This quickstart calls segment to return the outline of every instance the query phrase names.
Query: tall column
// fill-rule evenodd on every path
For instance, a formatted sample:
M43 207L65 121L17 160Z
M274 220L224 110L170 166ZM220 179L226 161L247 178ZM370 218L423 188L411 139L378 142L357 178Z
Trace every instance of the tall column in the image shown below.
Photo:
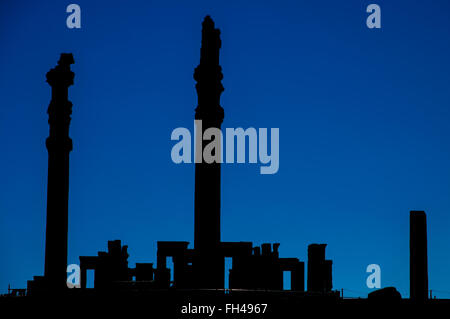
M195 226L194 243L196 254L195 271L198 275L196 281L200 288L224 288L224 258L220 256L219 248L220 242L220 163L206 163L197 155L203 154L204 147L197 144L195 172ZM202 120L202 131L197 133L202 134L209 128L215 128L220 129L225 114L220 104L220 96L224 89L221 82L223 77L219 61L219 52L221 45L220 30L214 28L214 23L208 15L203 22L200 63L195 70L194 78L197 82L196 87L198 98L198 105L195 111L195 120Z
M66 283L68 220L69 165L69 154L72 149L72 141L69 135L69 128L72 110L72 104L68 99L68 87L73 84L74 73L70 69L70 65L74 63L72 54L68 54L62 53L57 66L49 71L46 76L48 84L52 87L52 98L48 108L49 120L49 136L46 141L46 145L48 152L48 179L47 202L47 213L45 259L45 280L48 288L60 290L66 288Z
M426 219L426 215L424 211L411 211L410 214L410 299L420 302L428 299L428 281L427 258L427 242Z

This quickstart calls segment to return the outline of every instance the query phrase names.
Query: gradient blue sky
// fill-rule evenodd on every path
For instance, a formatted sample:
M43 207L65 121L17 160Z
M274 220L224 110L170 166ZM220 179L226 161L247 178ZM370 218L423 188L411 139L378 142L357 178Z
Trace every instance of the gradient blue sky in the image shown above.
M334 289L351 289L345 295L366 296L366 265L374 263L381 265L383 286L396 286L404 297L409 296L409 210L425 210L428 216L429 287L435 291L450 291L450 124L450 25L448 1L151 1L73 1L82 7L82 29L69 29L65 26L67 1L5 1L0 2L0 293L9 285L25 288L27 279L43 274L45 236L47 157L44 139L48 136L47 111L51 91L45 80L46 71L55 66L61 52L74 53L75 84L69 92L73 107L71 134L74 144L70 169L69 238L68 263L78 263L79 255L93 255L106 248L107 240L121 239L129 248L131 267L136 262L156 262L156 240L193 240L193 206L194 166L173 164L170 157L172 129L182 126L192 129L197 98L192 74L199 61L202 19L209 13L222 33L221 64L224 72L222 102L225 112L224 127L280 127L280 171L274 175L259 175L259 164L222 165L222 241L280 242L280 256L306 259L308 243L327 243L327 257L333 260ZM379 3L382 11L382 30L367 29L365 8L371 3ZM438 298L450 295L436 292Z

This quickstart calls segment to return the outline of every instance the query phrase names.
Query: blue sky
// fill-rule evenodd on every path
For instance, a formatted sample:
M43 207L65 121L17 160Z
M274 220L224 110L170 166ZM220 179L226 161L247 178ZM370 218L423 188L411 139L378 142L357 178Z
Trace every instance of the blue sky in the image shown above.
M308 243L327 243L327 257L333 260L333 288L353 290L345 295L364 296L370 291L365 285L367 264L380 264L382 286L395 286L405 298L409 295L409 210L426 210L428 217L429 287L436 291L450 291L450 241L448 237L450 202L450 36L449 3L445 1L141 1L77 1L81 8L81 29L68 29L65 24L68 1L6 1L0 3L0 97L0 252L0 291L6 291L8 283L15 287L26 287L26 280L43 273L44 262L47 155L44 139L48 136L47 111L51 91L45 80L46 71L55 66L61 52L73 52L75 83L68 92L74 107L70 132L74 145L70 160L69 247L68 263L78 263L78 255L93 255L106 248L107 240L120 239L129 246L130 262L156 262L156 240L193 240L193 211L194 165L176 165L170 159L172 129L183 126L192 129L197 99L192 74L199 61L202 19L209 13L222 33L221 63L224 77L221 103L226 112L223 127L280 128L280 169L276 175L259 175L259 164L224 164L222 168L222 241L280 242L280 256L306 259ZM366 28L366 6L373 2L381 6L382 29ZM437 296L450 298L450 294L435 292Z

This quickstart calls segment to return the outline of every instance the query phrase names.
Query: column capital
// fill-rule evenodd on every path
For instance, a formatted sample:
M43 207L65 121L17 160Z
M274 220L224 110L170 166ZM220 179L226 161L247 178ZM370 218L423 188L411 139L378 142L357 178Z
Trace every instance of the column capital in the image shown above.
M49 71L46 75L47 81L51 87L58 86L68 87L73 84L74 74L70 69L70 65L74 63L73 55L70 53L62 53L58 62L57 66Z

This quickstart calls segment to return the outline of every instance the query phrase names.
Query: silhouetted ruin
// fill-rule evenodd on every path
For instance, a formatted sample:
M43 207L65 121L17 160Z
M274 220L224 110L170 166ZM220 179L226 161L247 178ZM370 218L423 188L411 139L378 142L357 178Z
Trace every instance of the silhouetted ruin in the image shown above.
M195 214L194 244L195 248L192 263L196 288L224 288L224 259L221 250L220 243L221 239L220 234L220 163L208 163L202 161L204 146L196 144L195 160L195 194L194 198ZM195 111L195 120L202 120L202 131L197 133L202 135L209 128L220 128L224 117L224 111L220 104L220 96L224 89L221 82L223 77L219 63L219 51L221 47L220 31L214 27L212 19L208 16L203 23L200 62L194 73L194 78L197 82L196 87L198 98L198 105ZM210 276L205 276L206 272Z
M253 247L252 242L222 242L220 238L220 163L195 162L195 210L194 249L188 249L189 242L176 242L158 241L157 246L157 266L155 270L147 263L145 278L151 280L147 284L147 288L158 288L223 289L225 280L225 257L232 257L232 267L229 274L229 289L254 289L283 290L283 271L291 271L291 286L293 290L304 291L304 263L295 258L279 258L278 250L279 244L264 244L260 247ZM194 78L197 82L198 105L195 111L195 120L202 120L202 133L212 127L220 129L224 116L224 111L220 104L220 95L224 89L221 83L223 77L219 63L219 51L221 46L220 31L214 27L214 23L208 15L203 23L201 55L199 66L195 69ZM122 282L129 281L135 276L137 282L141 281L136 275L139 265L134 269L126 268L126 246L121 248L119 241L108 242L108 253L99 252L99 257L80 257L80 265L82 274L81 287L85 287L85 269L95 269L95 288L109 287L116 282ZM317 266L330 271L326 289L317 290L324 293L331 291L331 263L325 268L319 260ZM166 263L168 257L173 257L173 282L170 281L171 275ZM202 156L204 146L199 146L195 156ZM322 271L318 271L318 277L322 276Z
M49 136L46 141L46 145L48 152L48 179L47 202L47 215L44 277L35 277L35 281L29 282L28 290L66 290L67 266L68 208L69 180L69 154L72 149L72 141L69 135L69 128L72 110L72 104L68 99L68 87L73 84L74 74L70 69L70 65L74 63L73 54L61 54L58 65L47 73L47 82L52 88L52 98L48 110L49 118L48 122L50 127Z
M327 260L325 254L326 244L312 244L308 246L307 277L307 288L305 292L305 263L297 258L280 258L279 253L279 243L266 243L254 247L252 242L222 242L220 231L221 169L219 163L195 162L195 215L194 248L189 248L189 241L158 241L156 267L151 263L136 263L134 268L128 266L128 247L119 240L108 241L107 251L100 251L97 256L80 256L80 289L68 289L66 285L68 214L69 154L72 149L72 141L69 136L72 104L68 99L68 87L73 84L74 75L69 66L74 63L72 54L63 53L56 67L47 72L47 81L52 88L52 98L48 109L50 130L46 143L48 151L48 182L47 219L44 276L36 276L28 282L27 295L66 294L88 295L106 293L118 293L159 296L154 299L163 298L163 291L177 291L191 294L207 291L209 298L221 298L226 295L255 297L292 305L284 309L294 309L300 300L309 300L338 303L345 301L338 291L333 291L332 274L332 260ZM198 98L198 105L195 110L195 119L202 121L201 135L208 128L220 128L224 117L224 111L220 104L220 96L224 89L221 82L223 76L219 60L219 53L221 46L220 33L208 15L203 22L200 62L194 73ZM426 301L428 292L426 216L424 211L410 211L410 263L411 301ZM401 296L395 288L389 287L371 293L364 302L371 300L401 301ZM225 258L231 258L231 268L228 275L228 289L225 289ZM94 270L94 289L87 289L87 270ZM290 292L284 291L283 272L290 272ZM173 259L173 275L167 264L168 257ZM196 158L203 153L203 146L196 150ZM15 289L15 295L25 295L24 291Z
M326 244L311 244L308 248L308 291L315 292L327 292L331 291L332 287L332 260L325 260L325 250Z
M426 215L424 211L411 211L410 214L410 298L416 301L425 301L428 297L428 281L427 258L427 242L426 219Z
M230 289L242 289L283 290L283 272L291 272L291 290L301 292L305 291L304 276L304 263L295 258L280 258L278 251L280 244L265 243L255 248L251 242L221 242L220 235L220 163L207 163L203 161L195 161L195 210L194 249L188 248L189 242L161 241L157 242L157 261L155 269L152 263L136 264L136 268L128 268L127 246L122 246L120 240L108 241L108 252L99 252L97 256L80 256L80 287L86 289L87 270L94 270L94 288L98 290L113 289L127 290L127 284L130 288L153 289L175 288L184 289L224 289L225 277L225 257L232 259L228 285ZM72 104L68 100L68 88L73 82L74 75L70 70L70 64L74 63L72 54L62 54L57 66L47 74L48 81L52 88L52 99L49 109L50 136L47 140L47 147L49 151L49 183L47 221L46 268L44 277L36 277L28 283L29 293L60 290L66 286L67 246L68 156L72 148L72 142L68 135ZM202 120L202 133L209 128L220 128L224 117L224 111L220 104L220 95L224 89L221 82L223 77L219 61L219 51L221 47L220 32L216 27L208 15L203 22L200 62L194 73L194 78L197 82L198 105L195 111L195 120ZM325 244L312 244L308 250L308 291L325 294L331 293L332 285L332 262L325 259ZM169 256L173 259L173 282L166 261ZM203 147L199 146L195 156L203 155Z

